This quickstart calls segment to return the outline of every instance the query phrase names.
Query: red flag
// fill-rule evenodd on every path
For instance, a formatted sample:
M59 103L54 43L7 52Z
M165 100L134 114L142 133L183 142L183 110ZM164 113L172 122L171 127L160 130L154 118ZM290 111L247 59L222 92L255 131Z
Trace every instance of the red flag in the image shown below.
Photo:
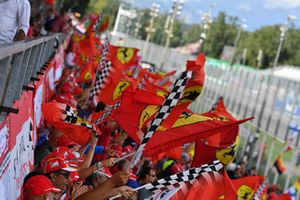
M195 155L192 163L192 167L198 166L202 165L206 163L209 163L215 160L219 160L222 164L226 165L230 163L234 160L236 151L237 149L237 141L236 139L236 143L230 146L226 146L220 147L222 146L216 147L212 146L201 141L197 141L196 143L195 150Z
M274 166L279 174L281 174L285 173L286 169L282 160L281 156L278 156L274 163Z
M94 64L90 62L86 62L80 71L79 76L77 79L77 82L80 83L87 83L93 81L95 77L95 70L97 66Z
M264 180L264 177L262 176L249 176L241 178L232 180L231 181L233 185L236 190L237 194L240 199L250 200L251 198L256 192L260 185Z
M86 145L89 140L91 135L94 130L98 132L99 131L94 128L96 127L92 125L88 122L75 115L75 109L62 103L54 102L50 102L42 104L42 113L45 120L50 124L66 135L75 142L81 145ZM72 115L72 117L69 116Z
M136 90L136 92L131 91L127 91L123 92L121 99L121 104L119 108L112 112L112 118L119 124L121 128L125 130L128 135L136 142L140 142L140 138L137 134L138 130L143 128L149 120L151 116L153 116L158 110L159 106L163 102L163 98L143 90ZM142 101L144 96L145 101L150 101L153 103L150 105Z
M237 149L238 141L238 137L239 129L235 129L237 130L229 135L224 132L219 133L206 138L204 141L196 141L195 154L193 161L193 166L197 166L205 163L211 161L218 159L222 162L222 164L226 165L233 161ZM226 122L234 122L238 121L226 110L222 97L217 102L212 110L206 113L201 114L214 119Z
M177 120L178 118L182 113L200 94L203 88L205 79L204 66L206 60L205 55L201 54L197 57L196 61L190 61L192 60L187 61L186 67L186 71L192 71L193 73L192 78L188 80L186 87L185 87L183 95L177 104L175 108L172 109L170 116L166 119L164 121L161 126L165 128L166 129L170 129Z
M212 177L211 174L209 174L205 175L198 178L197 179L191 186L185 185L170 199L172 200L219 200L223 199L228 200L235 200L237 197L237 193L236 195L235 189L232 184L226 173L226 171L223 171L219 173L214 173Z
M146 146L144 151L145 155L149 156L155 154L166 151L168 149L191 142L195 141L209 137L213 135L222 133L230 137L235 136L240 124L252 119L253 118L249 118L233 122L225 122L199 115L186 112L179 117L172 129L165 131L158 131L149 141Z
M129 86L136 87L136 81L125 74L124 71L137 62L137 55L138 49L132 48L126 48L109 45L108 60L112 62L112 69L110 74L106 81L106 83L104 87L96 98L98 102L101 101L108 105L113 105L120 97L123 91Z

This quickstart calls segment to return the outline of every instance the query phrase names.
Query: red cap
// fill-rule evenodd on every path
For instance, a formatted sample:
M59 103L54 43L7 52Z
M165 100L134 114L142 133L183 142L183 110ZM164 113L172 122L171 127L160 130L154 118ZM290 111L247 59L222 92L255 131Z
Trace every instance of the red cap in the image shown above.
M64 159L65 158L57 157L51 157L53 158L49 158L45 163L44 169L45 173L48 173L53 172L58 170L62 170L66 171L71 172L77 171L77 169L72 167L69 165L69 161Z
M75 98L74 97L71 93L65 93L63 94L56 94L55 99L58 102L66 104L71 106L76 107L77 103Z
M78 172L76 170L75 172L71 172L70 175L70 176L72 180L73 181L77 181L80 177Z
M44 195L50 192L57 193L61 192L61 190L57 188L54 187L52 183L46 176L42 175L37 175L28 179L23 186L24 193L24 197L29 198L29 197L38 196Z
M74 145L78 145L78 143L77 143L72 140L67 136L64 134L60 136L57 138L58 145L61 146L68 147L66 146Z

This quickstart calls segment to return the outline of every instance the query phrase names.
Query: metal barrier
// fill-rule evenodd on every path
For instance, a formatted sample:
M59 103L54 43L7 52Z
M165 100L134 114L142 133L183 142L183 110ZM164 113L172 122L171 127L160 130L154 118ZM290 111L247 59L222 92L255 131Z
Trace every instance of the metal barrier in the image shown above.
M25 41L18 42L6 45L0 46L0 67L1 71L0 76L0 122L4 119L7 113L16 113L19 111L13 108L12 109L13 102L19 98L23 89L28 90L32 89L27 85L36 80L37 73L41 73L42 67L55 52L60 43L64 40L64 34L53 34L48 36Z
M240 143L237 157L241 160L248 160L251 166L256 166L257 170L263 175L270 177L270 183L279 183L285 190L294 181L297 173L295 173L300 165L300 82L297 82L277 77L270 79L270 73L236 65L232 66L225 62L214 59L207 58L205 69L206 76L204 93L190 106L192 110L198 113L202 113L208 111L218 98L222 96L226 106L230 112L234 114L239 119L251 116L256 116L253 121L241 126L240 133ZM185 63L187 59L194 59L194 56L179 53L170 48L168 53L169 57L163 69L167 71L175 69L179 71L184 70ZM283 151L285 144L293 135L294 139L289 141L294 148L289 154L283 157L287 170L286 174L280 176L278 173L272 170L272 163L275 159ZM163 47L149 42L147 52L142 52L144 60L159 66L161 59L161 54ZM123 45L144 49L145 41L139 40L132 38L124 38ZM112 36L112 42L117 44L118 38ZM263 101L265 101L265 106L261 106Z

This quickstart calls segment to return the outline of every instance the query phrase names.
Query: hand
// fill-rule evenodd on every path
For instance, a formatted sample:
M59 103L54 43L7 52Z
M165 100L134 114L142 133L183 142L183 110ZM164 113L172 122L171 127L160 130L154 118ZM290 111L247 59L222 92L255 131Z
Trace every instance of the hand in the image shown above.
M126 199L130 198L128 199L130 199L135 192L131 187L127 186L124 185L124 186L117 187L116 189L118 192L119 193Z
M119 186L123 185L127 183L129 178L129 173L124 171L119 171L115 173L109 181L111 181L115 186Z
M92 147L96 147L98 139L94 134L92 134L90 139L90 143Z
M115 158L111 158L104 160L102 163L103 167L110 167L114 166L115 162Z
M74 184L71 190L71 200L75 200L75 199L89 190L88 188L89 187L84 185L83 187L82 184L84 182L82 182L78 184Z
M109 148L106 152L109 157L116 157L116 153L115 150L110 149Z

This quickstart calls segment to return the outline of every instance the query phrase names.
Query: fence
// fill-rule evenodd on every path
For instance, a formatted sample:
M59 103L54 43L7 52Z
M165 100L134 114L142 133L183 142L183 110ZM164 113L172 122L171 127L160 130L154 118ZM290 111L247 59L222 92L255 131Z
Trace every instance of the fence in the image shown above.
M6 114L10 112L17 113L18 111L12 107L14 101L20 98L23 89L24 91L31 88L27 86L33 81L36 80L36 76L44 70L43 66L47 61L55 52L59 45L63 39L63 34L53 34L53 35L32 40L13 43L13 45L4 45L0 47L0 65L1 69L0 78L0 114L0 122L5 118Z
M24 178L32 169L34 164L34 150L37 139L37 128L42 126L42 121L41 104L50 100L54 94L55 88L55 82L60 78L63 68L64 50L62 42L65 37L60 34L56 34L50 36L23 42L15 43L0 48L1 86L1 111L0 134L0 200L21 199L21 191Z
M228 110L238 118L242 118L252 116L256 116L253 121L242 126L240 132L240 142L238 156L240 160L244 159L249 161L250 165L257 167L260 173L268 177L270 182L278 183L286 190L295 179L298 172L299 160L300 117L300 83L276 77L270 77L270 73L253 69L249 67L237 65L231 66L227 63L215 59L207 58L205 70L206 74L205 89L203 93L190 108L196 112L201 113L209 110L218 97L223 97ZM194 59L194 56L184 55L177 52L173 49L169 49L167 61L163 69L167 71L175 69L179 71L184 70L186 59ZM148 62L156 64L156 66L160 66L164 47L150 43L147 52L143 52L143 59ZM288 139L294 148L291 152L285 153L283 156L284 163L287 169L287 173L281 176L272 169L273 162L282 152ZM138 48L144 50L145 41L138 40L131 38L124 39L124 45ZM117 43L117 38L112 38L113 43Z

